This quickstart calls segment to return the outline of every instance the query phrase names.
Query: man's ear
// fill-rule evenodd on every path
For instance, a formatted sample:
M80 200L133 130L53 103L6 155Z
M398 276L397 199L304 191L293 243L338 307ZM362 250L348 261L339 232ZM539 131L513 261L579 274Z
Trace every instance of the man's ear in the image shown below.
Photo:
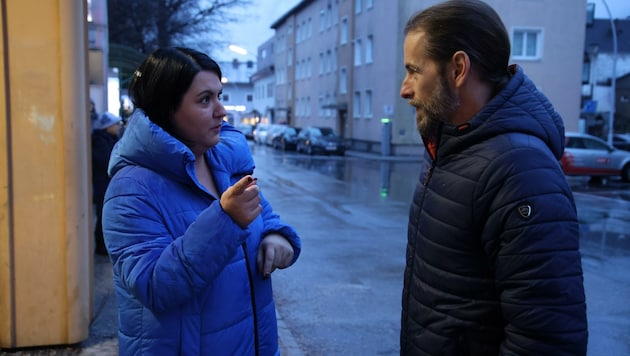
M470 59L466 52L460 50L454 53L451 60L452 66L452 75L451 79L456 87L461 87L467 80L471 73L471 68Z

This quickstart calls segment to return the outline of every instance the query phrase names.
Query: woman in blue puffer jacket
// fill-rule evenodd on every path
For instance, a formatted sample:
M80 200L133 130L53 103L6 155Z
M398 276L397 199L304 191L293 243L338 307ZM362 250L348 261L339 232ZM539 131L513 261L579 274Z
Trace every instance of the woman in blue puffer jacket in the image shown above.
M186 48L164 48L153 52L137 69L130 84L130 92L136 109L123 136L113 150L108 171L112 179L106 193L103 216L105 242L111 259L119 313L119 352L123 355L279 355L276 318L270 275L275 269L291 266L300 254L300 238L294 229L282 221L261 194L253 177L254 163L245 136L222 120L227 113L220 101L222 75L218 64L205 54Z

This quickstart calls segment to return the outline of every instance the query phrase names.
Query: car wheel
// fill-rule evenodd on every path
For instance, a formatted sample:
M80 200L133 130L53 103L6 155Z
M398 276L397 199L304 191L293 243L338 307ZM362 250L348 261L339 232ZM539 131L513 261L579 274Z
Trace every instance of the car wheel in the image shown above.
M630 163L627 163L622 169L621 173L621 177L623 182L630 182Z

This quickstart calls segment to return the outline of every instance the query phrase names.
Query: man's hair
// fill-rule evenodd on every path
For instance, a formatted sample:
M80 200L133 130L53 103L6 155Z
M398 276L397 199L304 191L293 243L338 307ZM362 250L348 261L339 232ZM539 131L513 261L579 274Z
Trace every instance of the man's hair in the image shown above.
M510 41L506 28L499 16L492 7L480 0L449 0L418 12L411 17L404 28L405 36L411 32L425 32L426 40L426 54L442 66L451 59L454 53L460 50L466 52L471 61L471 65L478 74L480 79L491 84L497 92L509 79L508 67L510 54Z
M189 88L195 76L201 71L209 71L221 78L222 74L219 65L207 55L193 49L180 47L159 48L149 55L138 68L135 72L129 86L129 92L135 107L144 111L148 118L169 133L173 134L173 114L178 110L184 95Z

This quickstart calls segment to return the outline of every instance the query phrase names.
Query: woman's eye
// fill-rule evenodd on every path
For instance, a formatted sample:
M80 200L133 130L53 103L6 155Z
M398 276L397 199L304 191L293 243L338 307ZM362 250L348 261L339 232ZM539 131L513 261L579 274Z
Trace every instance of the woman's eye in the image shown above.
M210 97L208 96L204 96L201 100L202 103L207 104L210 102Z

